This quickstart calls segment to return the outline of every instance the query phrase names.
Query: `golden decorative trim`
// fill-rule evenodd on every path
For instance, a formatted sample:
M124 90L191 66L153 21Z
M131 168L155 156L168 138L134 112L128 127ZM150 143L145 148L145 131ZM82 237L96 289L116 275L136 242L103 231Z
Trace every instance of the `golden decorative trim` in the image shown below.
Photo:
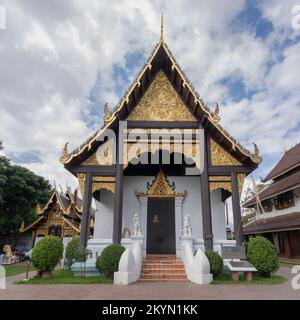
M149 195L174 195L175 193L175 186L174 181L172 185L171 185L167 178L164 174L162 170L160 170L155 179L152 183L147 185L148 190L147 193Z
M20 228L19 231L21 233L22 233L30 229L45 217L41 216L40 217L33 222L33 223L26 227L25 227L23 222Z
M93 192L100 190L105 189L112 192L113 193L115 193L115 183L113 182L114 183L102 182L93 182L92 191Z
M70 221L63 216L62 215L62 219L73 229L77 232L80 233L80 232L79 228L75 227Z
M222 189L226 190L230 192L232 192L231 183L232 182L210 182L209 184L210 190L211 192L218 189Z
M183 129L179 128L173 129L167 129L147 128L128 128L124 130L125 135L126 134L137 134L135 135L142 134L149 134L147 135L154 134L163 135L165 134L169 136L173 135L171 134L177 134L175 135L181 134L183 135L184 133L192 135L196 135L200 133L199 129Z
M241 165L243 164L236 159L228 152L216 142L212 139L210 139L211 151L211 159L212 165Z
M222 189L227 190L232 193L231 178L230 176L209 176L209 181L210 191L213 191L218 189ZM243 174L237 174L238 186L240 196L242 194L245 177L247 175Z
M196 119L190 112L184 104L179 96L162 70L160 70L150 85L150 86L144 95L141 100L128 117L127 120L146 120L167 121L196 121Z
M94 177L93 178L93 182L115 182L115 177L96 176Z
M237 176L239 191L240 195L242 194L243 188L244 183L246 175L244 174L237 174Z
M143 193L137 192L136 195L138 196L157 197L161 198L176 197L185 197L186 195L186 191L182 193L176 193L175 190L175 186L174 182L171 184L162 170L160 170L151 184L147 183L147 193Z
M97 176L92 178L92 192L94 192L98 190L105 189L114 193L115 193L115 177L107 177ZM85 174L78 174L77 176L80 189L82 195L84 195L85 181Z
M220 182L221 181L229 181L230 183L231 179L231 176L209 176L209 181L213 182L214 181Z

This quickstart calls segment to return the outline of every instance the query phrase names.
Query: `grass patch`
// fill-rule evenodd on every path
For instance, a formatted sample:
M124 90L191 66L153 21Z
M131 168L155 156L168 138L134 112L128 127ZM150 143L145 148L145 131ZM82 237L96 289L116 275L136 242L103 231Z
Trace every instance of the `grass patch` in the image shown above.
M15 284L29 284L31 285L36 284L41 285L46 284L44 285L55 284L93 284L106 283L110 284L114 281L112 279L101 276L79 277L75 277L71 271L55 271L51 273L53 274L51 279L43 279L33 278L27 281L16 281Z
M289 280L284 277L277 275L273 275L269 278L265 278L257 275L253 275L253 280L251 281L245 281L242 274L239 275L239 280L237 281L232 281L231 278L230 274L225 274L213 280L212 284L242 284L246 285L261 284L272 285L281 284L286 282Z
M6 272L6 276L11 276L24 273L26 272L26 265L24 264L15 264L11 265L4 265L5 270ZM30 271L34 271L35 270L33 266L31 264L30 269Z

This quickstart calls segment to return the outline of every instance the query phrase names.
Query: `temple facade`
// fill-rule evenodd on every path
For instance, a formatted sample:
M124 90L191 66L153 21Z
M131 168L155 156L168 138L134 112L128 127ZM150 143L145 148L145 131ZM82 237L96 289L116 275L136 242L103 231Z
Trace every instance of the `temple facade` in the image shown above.
M98 130L76 150L69 152L66 144L60 161L68 171L78 178L83 198L83 208L81 234L81 244L86 246L98 255L104 247L111 243L123 243L126 247L136 238L141 239L144 254L169 254L181 256L181 241L185 237L192 239L194 248L216 249L229 243L241 245L243 241L241 222L240 195L245 177L257 167L261 161L258 149L254 143L254 152L248 151L235 140L220 124L219 104L212 112L205 104L193 87L174 58L162 37L148 60L117 106L111 111L106 103L102 127ZM231 196L232 202L235 240L227 240L225 217L225 200ZM96 201L95 225L93 237L89 233L89 212L92 198Z

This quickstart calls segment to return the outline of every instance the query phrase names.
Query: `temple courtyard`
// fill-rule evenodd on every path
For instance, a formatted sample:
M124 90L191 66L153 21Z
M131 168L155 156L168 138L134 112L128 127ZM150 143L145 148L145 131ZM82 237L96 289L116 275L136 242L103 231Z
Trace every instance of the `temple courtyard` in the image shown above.
M100 300L104 299L113 300L121 299L128 300L143 299L147 300L164 299L195 299L199 300L210 299L289 299L300 300L300 290L294 290L291 285L293 274L291 274L291 268L282 267L278 270L277 274L289 279L286 283L273 285L249 284L230 284L220 285L216 284L208 285L199 285L189 282L138 282L134 284L126 286L121 286L109 284L71 285L26 285L14 284L14 282L23 279L24 275L11 276L7 278L7 290L0 290L0 300L17 299L30 299L34 300L53 299L65 300L70 299L87 300Z

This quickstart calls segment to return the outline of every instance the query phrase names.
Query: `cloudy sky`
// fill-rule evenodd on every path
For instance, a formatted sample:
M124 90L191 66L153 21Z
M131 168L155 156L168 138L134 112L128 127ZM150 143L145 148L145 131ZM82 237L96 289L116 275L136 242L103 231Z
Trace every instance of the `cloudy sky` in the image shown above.
M23 165L64 187L66 183L75 185L76 181L63 168L58 161L64 143L70 141L70 149L76 148L96 129L102 124L103 106L105 102L114 107L150 54L159 38L160 26L160 13L164 12L166 42L179 63L204 100L212 108L217 100L221 107L221 123L237 140L251 150L253 140L257 143L265 160L256 173L256 177L265 176L284 151L300 141L300 15L298 28L292 28L292 19L297 22L297 17L291 12L294 6L300 4L300 0L247 1L237 0L222 1L216 0L165 1L127 0L122 1L112 0L54 0L50 1L30 0L0 0L0 4L6 9L6 30L0 30L0 137L5 147L4 153L15 163Z

